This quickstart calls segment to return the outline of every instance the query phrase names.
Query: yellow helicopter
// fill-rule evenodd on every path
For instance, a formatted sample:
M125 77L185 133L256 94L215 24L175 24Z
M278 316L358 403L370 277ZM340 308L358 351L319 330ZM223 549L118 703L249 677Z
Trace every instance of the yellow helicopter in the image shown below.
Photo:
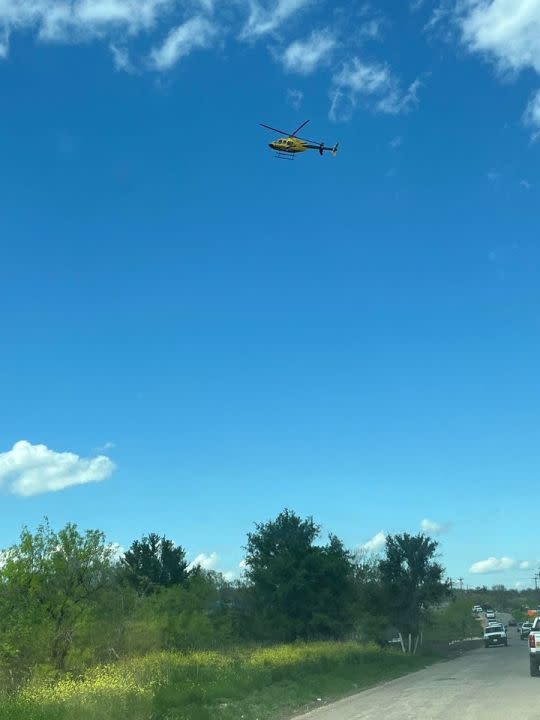
M331 152L334 157L337 154L339 143L337 143L332 147L325 147L324 142L320 142L299 138L297 134L310 120L306 120L291 134L259 122L261 126L285 136L273 141L268 146L277 152L277 157L285 157L293 160L294 155L310 149L318 150L321 157L325 151Z

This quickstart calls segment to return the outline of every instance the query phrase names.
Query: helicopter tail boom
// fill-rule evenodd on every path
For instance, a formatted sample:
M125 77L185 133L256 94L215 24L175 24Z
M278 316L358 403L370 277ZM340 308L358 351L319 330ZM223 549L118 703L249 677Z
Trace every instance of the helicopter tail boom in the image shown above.
M332 147L326 147L323 143L318 144L306 144L304 148L317 150L321 156L324 154L324 150L330 152L334 156L337 154L339 143L337 143Z

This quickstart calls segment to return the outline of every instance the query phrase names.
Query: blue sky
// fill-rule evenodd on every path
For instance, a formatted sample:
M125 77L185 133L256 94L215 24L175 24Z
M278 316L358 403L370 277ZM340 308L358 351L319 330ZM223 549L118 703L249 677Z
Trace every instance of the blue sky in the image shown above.
M448 572L473 584L528 583L538 563L523 502L536 486L539 440L539 272L538 221L540 102L540 0L433 2L328 3L323 0L71 0L0 0L0 140L1 324L0 547L15 542L23 522L35 526L45 514L56 527L68 521L102 529L124 547L144 532L163 532L214 567L235 573L248 530L287 507L317 520L353 548L387 532L428 530L438 536ZM308 117L306 136L341 145L337 158L307 153L290 162L275 161L267 145L275 136L258 126L261 121L291 130Z

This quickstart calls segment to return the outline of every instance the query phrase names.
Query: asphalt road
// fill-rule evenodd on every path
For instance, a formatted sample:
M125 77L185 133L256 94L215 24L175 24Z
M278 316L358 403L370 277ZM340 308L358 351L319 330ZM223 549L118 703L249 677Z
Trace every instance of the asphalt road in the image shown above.
M363 720L367 719L388 720L507 720L514 718L521 720L538 720L540 716L540 678L530 678L527 641L521 641L515 627L508 627L509 646L471 651L454 660L439 663L426 669L368 690L328 706L322 707L303 716L297 720ZM501 615L497 618L506 621L507 616Z

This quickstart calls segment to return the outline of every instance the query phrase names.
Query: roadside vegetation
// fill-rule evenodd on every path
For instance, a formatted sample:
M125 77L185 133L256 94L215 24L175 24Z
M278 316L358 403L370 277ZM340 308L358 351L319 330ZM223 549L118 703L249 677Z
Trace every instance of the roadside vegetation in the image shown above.
M360 689L385 679L390 679L424 666L430 661L426 657L407 655L373 645L329 642L280 646L231 652L154 653L141 658L124 660L112 665L93 668L77 679L66 677L54 683L30 683L15 695L5 696L0 706L0 719L5 720L62 720L74 718L85 720L218 720L272 720Z
M233 583L219 574L188 565L184 548L152 532L135 541L120 555L99 530L81 531L72 523L55 532L46 521L33 532L25 527L18 543L2 552L0 567L0 720L239 720L273 720L424 666L435 659L432 649L469 633L470 603L455 599L437 557L437 543L424 535L389 535L381 557L360 556L348 550L334 534L324 539L314 521L286 510L273 520L258 524L247 534L243 575ZM411 654L388 642L398 634L411 641Z
M468 597L457 596L450 603L442 608L435 610L432 614L430 624L426 627L425 642L432 647L457 641L481 637L483 632L481 624L477 618L472 615L471 611L472 605Z

